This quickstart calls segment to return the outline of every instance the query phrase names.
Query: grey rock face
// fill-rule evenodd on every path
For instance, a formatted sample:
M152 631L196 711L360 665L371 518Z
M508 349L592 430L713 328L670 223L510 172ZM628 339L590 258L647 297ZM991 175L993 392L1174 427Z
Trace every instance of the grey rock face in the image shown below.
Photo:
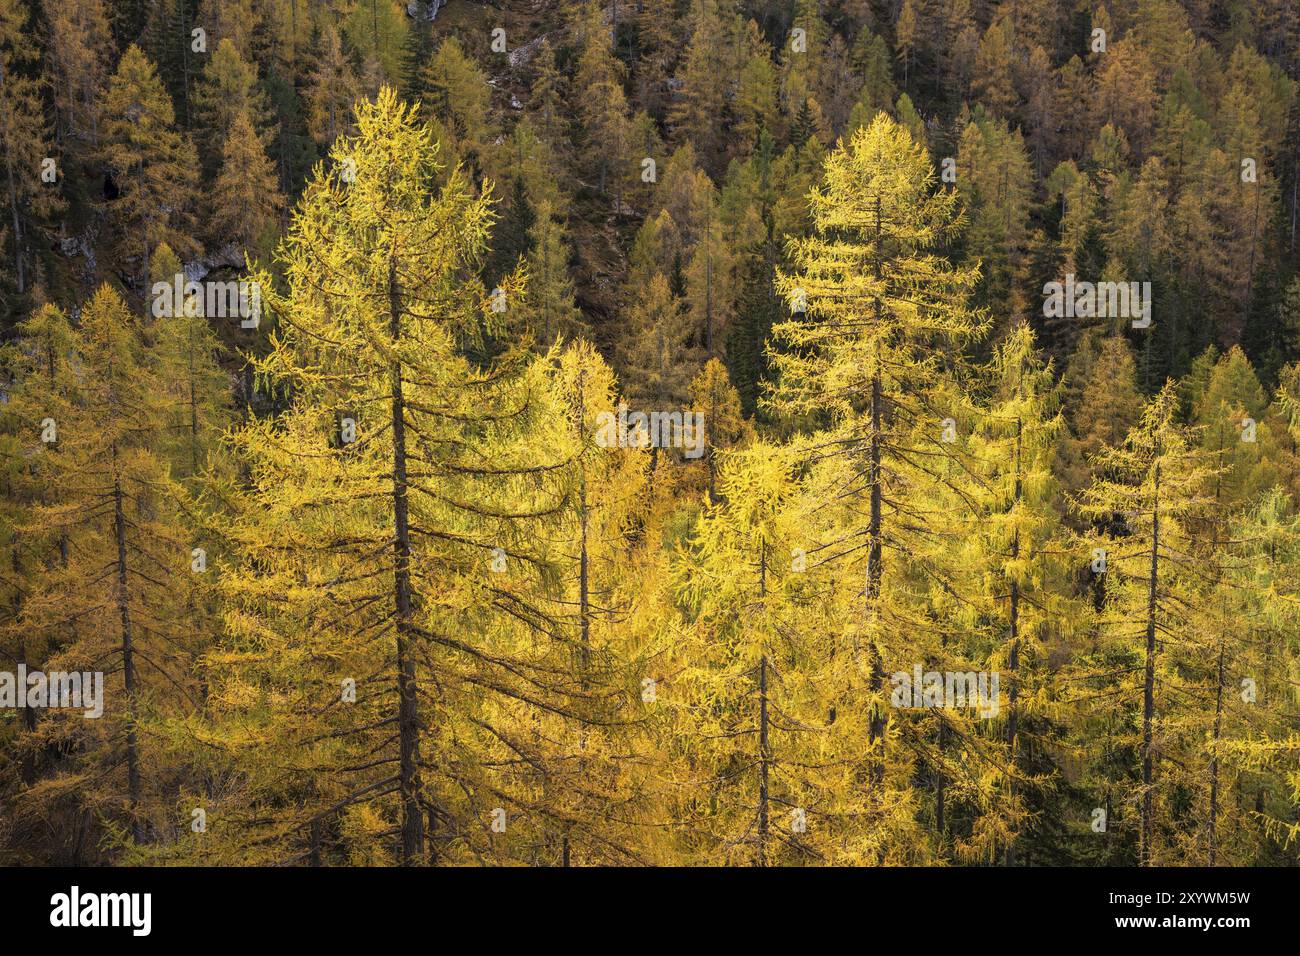
M439 11L445 5L445 0L408 0L406 7L407 15L414 19L420 19L431 22L435 19Z

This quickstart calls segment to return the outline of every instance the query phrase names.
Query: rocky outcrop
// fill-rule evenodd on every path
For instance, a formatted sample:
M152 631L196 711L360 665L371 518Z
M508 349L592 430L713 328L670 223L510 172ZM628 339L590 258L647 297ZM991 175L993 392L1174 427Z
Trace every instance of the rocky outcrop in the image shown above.
M407 15L414 19L420 19L425 21L432 22L447 0L408 0L406 7Z
M246 263L244 253L236 243L230 243L196 260L182 264L186 281L200 282L211 273L220 269L231 269L244 270Z

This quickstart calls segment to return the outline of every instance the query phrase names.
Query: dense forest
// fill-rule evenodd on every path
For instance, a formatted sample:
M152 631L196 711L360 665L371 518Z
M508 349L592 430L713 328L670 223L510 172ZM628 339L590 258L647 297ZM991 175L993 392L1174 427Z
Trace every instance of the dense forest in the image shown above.
M0 0L0 857L0 863L88 865L1295 865L1300 835L1300 9L1287 0L541 0Z

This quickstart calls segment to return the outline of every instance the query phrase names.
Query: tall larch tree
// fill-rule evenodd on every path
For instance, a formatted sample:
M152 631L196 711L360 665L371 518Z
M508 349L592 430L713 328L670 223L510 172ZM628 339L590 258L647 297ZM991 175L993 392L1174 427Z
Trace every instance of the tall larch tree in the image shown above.
M1150 401L1122 444L1100 450L1093 482L1081 495L1080 510L1102 530L1092 551L1104 557L1105 591L1096 661L1083 661L1097 676L1081 683L1080 693L1095 695L1093 704L1079 714L1093 739L1115 757L1128 759L1125 776L1107 781L1119 804L1112 807L1111 830L1121 825L1136 838L1136 863L1144 867L1162 862L1168 843L1163 834L1175 788L1186 781L1164 756L1180 714L1197 705L1179 697L1187 693L1183 661L1194 649L1202 606L1196 591L1196 570L1189 556L1196 552L1198 524L1211 504L1216 461L1198 448L1178 419L1179 401L1174 383L1169 383Z
M279 226L285 203L279 187L275 170L247 113L241 110L233 119L222 149L222 161L209 198L211 213L211 242L230 241L243 250L255 251L266 245Z
M307 89L305 94L308 129L318 145L328 149L337 137L352 130L353 103L362 95L362 86L343 48L341 38L336 27L327 22L320 29L313 58L314 68L308 75Z
M138 324L118 294L105 285L83 306L75 353L82 365L81 402L58 427L57 447L41 453L58 455L49 475L57 496L31 513L31 528L55 529L66 541L67 561L53 564L35 582L23 609L24 619L39 627L56 620L70 628L70 639L48 663L53 669L105 671L103 718L94 722L67 715L58 724L60 738L72 742L77 756L69 768L34 787L28 797L39 804L71 797L98 817L105 842L128 849L150 841L169 824L172 768L150 752L151 728L170 711L192 705L196 688L187 675L190 652L199 638L178 600L195 569L193 547L179 519L165 461L156 450L163 389L147 363Z
M270 116L265 94L259 82L256 65L242 59L229 38L220 41L195 85L194 110L196 137L206 173L210 176L216 173L223 157L226 141L236 118L242 113L259 132L266 128Z
M296 812L266 822L261 851L299 860L327 855L418 864L509 851L507 795L500 753L535 707L581 725L577 681L553 668L559 625L541 608L540 588L555 575L554 562L536 547L565 506L566 416L554 414L544 364L515 347L484 367L469 362L463 351L494 322L493 302L518 302L518 281L504 281L499 300L473 278L490 225L490 191L475 195L460 170L441 170L430 130L388 88L358 109L358 135L336 140L331 164L355 168L355 177L319 170L304 195L280 255L286 288L265 295L276 325L270 354L255 363L260 382L289 399L277 421L251 421L233 437L251 478L243 515L231 534L239 559L225 574L232 647L216 672L234 728L257 714L282 770L254 760L244 770L265 799L282 799L287 788L310 787ZM258 275L266 291L276 288L271 274Z
M176 129L172 104L153 67L138 47L131 45L123 55L104 97L103 158L117 196L107 201L108 216L121 267L142 280L150 275L149 259L157 245L165 241L182 259L199 249L192 233L196 195L197 158L192 143Z
M979 275L977 267L954 268L932 252L961 223L956 195L938 189L929 155L897 121L882 113L826 158L823 181L809 196L815 233L790 242L791 271L778 273L777 288L791 309L790 318L775 327L772 334L782 348L771 355L781 379L769 402L773 413L819 426L804 442L823 462L818 480L826 482L828 505L819 528L820 548L833 549L846 569L841 585L857 598L850 646L864 676L863 704L872 714L862 754L863 786L873 794L878 826L908 829L889 814L894 801L889 792L903 786L907 772L901 753L891 773L889 750L906 722L888 719L887 672L910 671L919 651L900 636L914 626L901 561L907 529L916 521L908 502L918 482L934 481L947 447L935 441L941 420L927 404L926 393L952 350L982 334L987 318L966 305ZM915 448L913 434L926 433L925 448Z

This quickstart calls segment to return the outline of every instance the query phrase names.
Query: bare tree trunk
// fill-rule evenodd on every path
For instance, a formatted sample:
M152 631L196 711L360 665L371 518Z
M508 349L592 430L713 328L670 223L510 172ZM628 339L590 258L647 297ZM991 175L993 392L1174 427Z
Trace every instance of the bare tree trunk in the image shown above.
M1219 783L1219 771L1218 746L1221 736L1224 685L1224 647L1221 640L1217 666L1216 703L1212 739L1213 750L1210 766L1210 797L1208 847L1208 866L1215 866L1217 853L1217 826Z
M1245 301L1243 307L1243 331L1248 322L1253 292L1253 276L1255 265L1257 240L1258 236L1259 204L1259 186L1256 184L1253 212L1251 241Z
M113 489L114 505L114 524L117 553L117 600L120 622L124 680L128 710L127 715L126 752L128 783L128 795L132 834L137 843L144 842L144 833L138 814L141 792L137 730L138 691L136 687L133 654L133 635L129 604L129 587L127 571L125 521L121 481L117 471L117 447L113 447L114 483Z
M590 661L590 567L588 546L589 520L585 480L582 480L579 493L580 530L579 580L580 648L583 684L585 685Z
M868 613L874 613L882 578L882 507L881 428L883 393L879 341L877 337L875 348L875 364L871 384L869 456L870 513L868 531L868 563L865 598ZM884 757L875 753L877 746L883 747L885 721L883 708L874 703L868 729L868 736L872 751L868 779L873 788L882 785L884 776ZM874 697L884 687L884 671L880 651L873 635L871 642L871 668L870 689ZM881 242L881 203L877 196L875 207L876 220L875 275L879 280L883 273ZM883 305L878 296L874 302L877 331L881 321Z
M1154 485L1153 521L1146 629L1146 647L1142 736L1142 774L1143 788L1139 853L1139 866L1149 866L1151 862L1153 829L1153 797L1152 790L1153 768L1154 668L1156 649L1156 620L1159 561L1159 496L1161 472L1159 460L1159 447L1157 443Z
M395 360L390 367L393 456L394 558L394 594L396 606L396 657L399 700L399 785L402 807L401 836L401 858L403 866L423 863L424 829L420 806L421 786L418 767L419 755L419 722L415 660L411 653L412 617L407 471L402 370L400 360ZM395 346L402 337L402 309L395 257L389 260L390 331Z
M23 590L20 585L22 571L19 552L16 542L11 546L11 569L15 584L10 612L13 621L18 621L22 611ZM25 785L30 786L36 781L37 753L33 750L25 749L20 771L20 778ZM25 728L28 734L35 733L39 720L39 708L28 705L22 711ZM16 659L23 665L27 665L26 641L21 635ZM18 693L25 693L25 689L19 688Z
M704 239L706 245L705 252L705 348L707 357L714 357L713 338L712 279L712 214L711 201L706 200L706 219Z
M311 866L318 867L322 865L321 850L321 831L322 821L319 819L312 819L310 826L310 852L309 861Z
M188 358L189 374L188 390L189 398L189 414L191 473L191 478L198 474L199 442L199 435L196 388L195 380L196 374L193 335L193 326L189 329L191 339Z
M1020 596L1018 580L1013 577L1010 583L1009 614L1009 629L1010 645L1008 668L1011 677L1008 690L1008 700L1009 706L1007 728L1008 757L1013 773L1018 769L1018 675L1020 643L1019 632L1019 606ZM1022 498L1022 483L1020 467L1022 442L1022 421L1017 417L1014 473L1014 502L1017 508ZM1014 866L1017 860L1014 835L1007 845L1005 860L1006 866ZM1013 563L1018 563L1020 552L1019 528L1014 531L1011 552ZM1010 785L1010 794L1014 801L1016 794L1016 781L1013 775Z

